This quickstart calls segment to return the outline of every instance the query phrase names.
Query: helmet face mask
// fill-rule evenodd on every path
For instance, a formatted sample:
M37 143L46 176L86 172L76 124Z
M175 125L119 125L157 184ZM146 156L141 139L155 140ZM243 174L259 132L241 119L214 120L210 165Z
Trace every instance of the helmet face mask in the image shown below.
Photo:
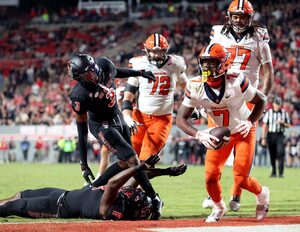
M150 62L154 62L158 65L164 62L167 56L166 57L169 47L169 46L168 42L165 37L160 34L155 33L155 34L150 35L147 39L144 44L144 51L145 51Z
M252 20L252 16L251 16L247 14L229 13L229 22L232 28L235 32L239 34L244 32L251 24Z
M229 23L234 31L239 34L240 33L242 33L250 27L253 19L254 11L252 6L250 2L246 0L234 0L230 5L227 12L229 19Z
M207 82L210 86L215 87L219 86L222 82L223 76L227 71L230 65L228 58L228 54L225 48L219 44L214 43L209 45L202 49L202 50L198 58L199 71L202 77L202 82Z
M168 50L157 48L153 48L155 49L147 49L146 52L148 56L148 59L151 61L155 61L157 62L164 61L167 51Z
M85 54L75 53L71 58L68 63L68 72L70 76L71 77L85 87L90 88L97 88L99 83L102 81L103 74L102 70L90 55Z

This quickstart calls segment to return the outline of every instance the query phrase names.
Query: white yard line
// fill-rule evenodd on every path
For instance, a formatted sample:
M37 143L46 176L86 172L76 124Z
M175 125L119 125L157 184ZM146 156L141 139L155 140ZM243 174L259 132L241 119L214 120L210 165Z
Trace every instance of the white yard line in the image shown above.
M157 232L217 232L269 232L299 232L300 230L300 224L295 224L293 225L273 225L251 226L225 226L219 227L221 226L211 227L191 227L169 228L149 228L143 230L149 230Z

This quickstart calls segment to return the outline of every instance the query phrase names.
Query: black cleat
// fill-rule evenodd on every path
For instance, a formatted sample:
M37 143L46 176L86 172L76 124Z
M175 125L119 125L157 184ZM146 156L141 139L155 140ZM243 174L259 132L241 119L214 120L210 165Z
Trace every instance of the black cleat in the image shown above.
M184 174L187 169L187 164L180 164L182 165L167 168L167 171L168 175L173 176L178 176Z
M160 219L162 214L162 210L164 203L160 198L159 199L158 193L155 198L152 200L153 210L152 214L150 218L152 220L158 220Z

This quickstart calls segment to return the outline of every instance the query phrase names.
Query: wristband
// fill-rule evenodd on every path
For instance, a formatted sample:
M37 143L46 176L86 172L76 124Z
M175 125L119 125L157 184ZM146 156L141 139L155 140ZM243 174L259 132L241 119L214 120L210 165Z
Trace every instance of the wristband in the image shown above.
M133 108L133 103L129 100L124 100L122 103L122 111L126 109L131 110L132 112Z

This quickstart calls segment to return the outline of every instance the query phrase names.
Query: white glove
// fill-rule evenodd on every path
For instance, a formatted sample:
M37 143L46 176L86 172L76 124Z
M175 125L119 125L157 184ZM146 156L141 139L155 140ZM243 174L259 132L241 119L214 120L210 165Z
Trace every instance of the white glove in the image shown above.
M241 121L240 124L239 124L234 128L237 129L237 133L238 131L242 136L243 134L243 138L244 138L248 135L250 130L254 125L253 123L248 120L244 121Z
M198 131L196 134L195 138L203 144L206 148L211 150L215 150L216 146L216 145L214 141L218 142L219 140L218 138L210 134L209 133L212 128L209 128L203 131Z
M131 136L132 135L133 135L138 132L137 125L137 123L133 120L131 116L126 114L125 116L124 114L124 119L129 128Z

